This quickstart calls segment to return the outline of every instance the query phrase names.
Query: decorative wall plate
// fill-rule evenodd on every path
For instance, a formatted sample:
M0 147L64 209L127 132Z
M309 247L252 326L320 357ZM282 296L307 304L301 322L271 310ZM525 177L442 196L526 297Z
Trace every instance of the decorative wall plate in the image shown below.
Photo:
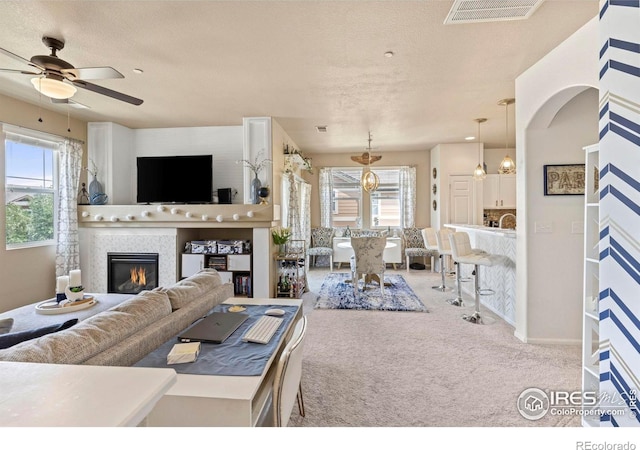
M436 211L437 209L437 204L436 200L433 200L433 210Z
M432 172L433 174L433 178L436 179L437 175L437 169L435 168L434 167Z
M435 184L433 184L432 191L434 195L437 193L437 185Z

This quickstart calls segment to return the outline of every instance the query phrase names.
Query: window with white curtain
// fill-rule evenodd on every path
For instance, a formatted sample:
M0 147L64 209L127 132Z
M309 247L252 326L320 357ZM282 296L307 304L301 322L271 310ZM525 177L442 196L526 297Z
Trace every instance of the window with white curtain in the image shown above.
M7 249L41 245L55 245L55 209L57 178L57 154L58 142L29 135L27 130L23 133L8 132L5 127L4 139L5 173L5 240Z
M362 174L362 170L358 168L333 168L331 172L332 184L333 189L330 196L331 202L331 227L346 227L359 228L362 216L362 190L360 184L360 178Z
M379 177L380 183L378 189L370 194L371 228L402 227L402 218L400 200L400 172L398 168L390 168L388 169L381 169L373 171Z
M398 228L414 226L415 200L415 168L402 166L397 167L372 168L380 180L380 185L376 191L368 193L361 188L360 180L365 168L353 168L331 167L322 169L320 175L320 201L322 226L372 229L379 228ZM369 202L369 208L363 208L363 202Z

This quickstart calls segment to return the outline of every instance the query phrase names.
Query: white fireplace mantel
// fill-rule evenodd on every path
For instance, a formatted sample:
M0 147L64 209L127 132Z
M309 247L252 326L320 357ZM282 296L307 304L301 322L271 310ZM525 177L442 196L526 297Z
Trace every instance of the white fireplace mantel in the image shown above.
M78 219L80 227L162 227L195 228L268 228L276 225L280 218L280 205L224 204L151 204L149 205L78 205Z
M155 252L160 254L159 268L161 285L170 285L179 279L179 254L182 250L184 237L200 229L252 229L252 252L253 268L271 268L271 247L270 228L279 224L280 216L280 205L253 205L249 204L211 205L164 204L158 205L78 205L78 222L80 230L81 267L89 276L91 289L99 292L106 289L106 261L108 252L138 251ZM271 288L270 270L253 270L254 297L270 297Z

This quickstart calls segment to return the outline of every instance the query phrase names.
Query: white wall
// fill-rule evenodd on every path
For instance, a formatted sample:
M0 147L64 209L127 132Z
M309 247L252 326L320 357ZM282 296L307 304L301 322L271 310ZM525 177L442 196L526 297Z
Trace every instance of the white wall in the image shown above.
M580 342L580 310L576 309L576 296L582 292L582 277L578 273L582 251L575 243L582 235L572 236L567 227L567 221L583 220L578 212L580 200L544 198L542 188L542 164L556 161L577 162L585 160L579 151L582 146L597 142L598 135L597 120L598 108L597 101L593 105L593 93L588 93L574 105L569 105L566 114L559 111L576 96L590 87L598 88L598 20L594 18L523 74L516 81L516 144L518 226L517 233L517 261L516 336L526 342ZM541 223L550 222L552 226L551 234L535 234L535 222ZM567 216L567 220L560 220L558 212L565 201L572 211ZM564 298L569 291L570 301Z

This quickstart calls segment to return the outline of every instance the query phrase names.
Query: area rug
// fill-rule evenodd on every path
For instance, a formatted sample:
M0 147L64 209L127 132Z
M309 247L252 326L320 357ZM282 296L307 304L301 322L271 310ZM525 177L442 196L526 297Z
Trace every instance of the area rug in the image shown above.
M345 281L351 279L351 273L328 273L324 280L315 304L315 309L343 309L427 312L427 309L406 282L401 275L384 275L385 283L384 296L381 295L380 290L376 282L369 283L365 290L355 294L352 284ZM360 281L360 289L364 282Z

